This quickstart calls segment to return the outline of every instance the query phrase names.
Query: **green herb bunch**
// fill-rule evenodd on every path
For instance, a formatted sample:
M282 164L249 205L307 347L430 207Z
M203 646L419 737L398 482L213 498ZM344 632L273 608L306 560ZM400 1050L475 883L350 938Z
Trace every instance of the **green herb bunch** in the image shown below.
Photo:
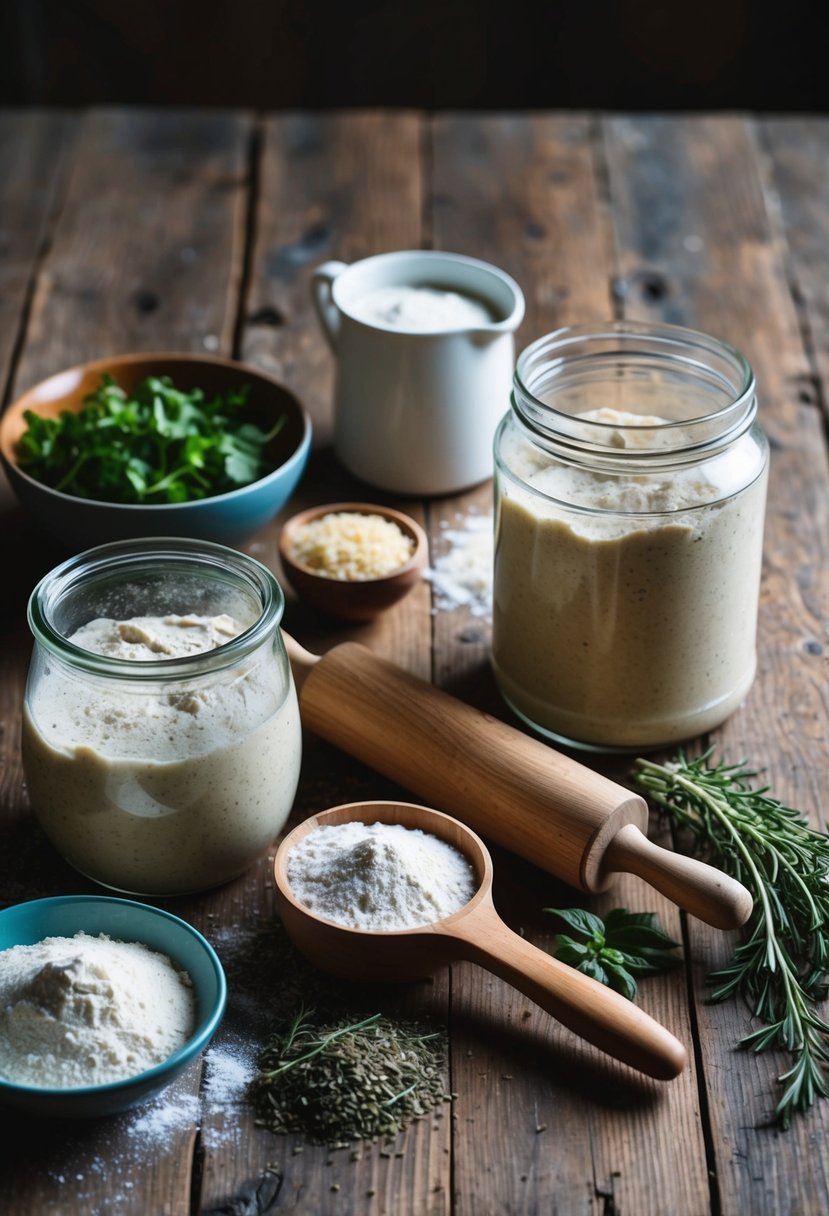
M669 951L678 945L660 928L655 913L632 913L622 908L613 909L603 920L594 914L579 908L565 910L545 908L561 919L583 940L577 940L565 934L558 934L554 944L554 957L619 992L630 1000L635 997L637 989L636 975L654 974L682 963L681 958Z
M770 795L767 787L754 787L757 773L737 764L709 763L711 752L691 761L682 754L667 765L637 759L633 775L637 784L679 827L691 833L694 850L745 885L754 897L754 909L742 943L737 947L728 966L712 975L715 1002L740 993L763 1024L740 1040L742 1045L757 1052L776 1047L790 1053L793 1065L778 1078L783 1090L774 1113L781 1127L789 1127L793 1113L807 1110L818 1096L829 1096L829 1024L817 1013L817 1003L826 995L826 974L829 963L829 838L811 828L805 818Z
M116 503L181 503L228 492L255 481L275 466L268 461L267 446L285 424L284 415L268 433L248 419L249 384L208 400L201 389L185 392L175 388L169 377L148 377L129 395L106 373L99 388L87 396L78 412L65 410L55 419L29 411L24 414L28 427L17 444L18 466L44 485L76 497Z

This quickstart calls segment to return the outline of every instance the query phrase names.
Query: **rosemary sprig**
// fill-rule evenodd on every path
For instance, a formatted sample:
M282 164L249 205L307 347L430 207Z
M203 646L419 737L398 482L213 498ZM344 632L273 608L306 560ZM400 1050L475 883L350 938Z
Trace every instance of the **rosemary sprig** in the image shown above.
M829 953L829 837L812 829L802 815L770 795L767 786L755 787L752 782L759 775L742 764L710 763L711 749L698 758L689 760L681 751L677 759L665 764L638 758L632 771L636 784L681 828L692 834L695 850L750 889L755 907L744 938L726 967L712 975L714 1001L741 993L763 1025L743 1037L741 1045L759 1052L773 1047L787 1051L793 1065L778 1078L783 1088L774 1116L783 1129L789 1127L793 1113L806 1111L818 1096L829 1096L829 1025L817 1012L816 1003L825 996Z
M280 1063L275 1067L264 1071L259 1074L261 1080L272 1082L289 1071L302 1065L324 1051L333 1043L342 1036L360 1031L378 1021L381 1016L378 1012L358 1022L345 1024L327 1033L320 1035L308 1022L312 1014L301 1007L292 1020L284 1036L280 1039L278 1048ZM302 1044L303 1040L310 1041L313 1045L300 1054L295 1054L295 1048Z

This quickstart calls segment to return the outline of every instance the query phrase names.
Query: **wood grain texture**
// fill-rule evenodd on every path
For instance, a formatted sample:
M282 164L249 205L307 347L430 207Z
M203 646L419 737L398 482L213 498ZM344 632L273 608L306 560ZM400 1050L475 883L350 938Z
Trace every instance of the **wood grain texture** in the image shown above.
M742 116L422 115L404 111L266 115L130 110L57 115L0 115L0 362L13 390L90 354L156 347L233 352L283 378L309 406L317 430L311 464L288 510L374 494L340 470L330 448L334 365L309 304L310 273L321 261L424 245L479 256L515 275L528 300L517 349L556 326L623 315L695 325L742 347L758 374L761 419L773 446L760 621L758 678L745 704L713 738L725 754L765 765L776 791L825 826L829 569L829 468L825 438L829 339L824 274L829 223L828 123L822 119L751 120ZM728 958L737 936L709 929L629 873L604 894L589 897L497 845L493 850L495 907L510 928L547 950L560 925L546 909L582 905L601 915L614 906L653 911L687 953L685 968L641 981L636 1002L690 1048L691 1064L675 1082L654 1082L603 1056L503 981L471 962L456 963L428 982L354 996L449 1027L447 1091L458 1095L394 1141L336 1153L258 1128L242 1088L222 1090L234 1063L245 1073L273 1026L273 1009L298 972L276 943L270 854L221 890L160 903L204 931L227 967L231 995L226 1018L209 1055L189 1072L162 1106L97 1124L52 1127L0 1112L2 1216L125 1216L289 1212L305 1216L737 1216L807 1216L824 1210L829 1184L826 1101L784 1134L759 1126L771 1108L777 1059L734 1050L751 1019L738 1003L709 1006L706 975ZM19 756L20 709L29 643L24 604L35 581L63 555L0 493L0 531L8 573L0 614L0 905L51 893L94 890L55 854L29 815ZM511 724L488 670L489 620L462 607L436 609L427 582L375 623L348 627L314 612L288 590L285 627L316 654L352 640ZM302 776L290 824L331 805L363 799L412 799L412 793L306 731ZM489 483L459 497L390 501L428 526L433 558L446 547L446 531L492 509ZM278 574L279 519L244 546ZM626 764L594 759L590 766L626 785ZM653 817L648 836L670 848L669 832Z
M292 114L269 118L264 126L256 214L256 237L242 344L243 355L300 392L314 420L317 447L329 442L333 415L334 359L311 308L310 271L321 262L335 259L350 263L372 254L421 246L423 173L420 152L421 122L418 116L404 112L356 112L342 115Z
M82 119L74 150L66 195L48 256L39 274L15 388L20 391L44 376L92 357L135 350L205 350L228 355L235 321L244 234L249 120L241 115L129 110L88 112Z
M332 258L349 261L376 251L421 245L420 120L411 114L347 114L270 117L263 126L250 225L249 276L238 345L243 358L272 373L294 388L312 413L315 449L309 470L283 518L307 505L346 500L374 501L377 495L341 471L329 449L334 363L310 304L310 275L317 263ZM390 1146L379 1144L362 1147L357 1161L348 1153L309 1145L295 1155L296 1137L275 1137L254 1127L249 1109L235 1111L237 1134L230 1139L205 1137L201 1201L209 1211L235 1194L238 1203L261 1187L274 1190L269 1211L334 1214L389 1210L404 1216L444 1216L448 1202L448 1121L433 1118L414 1125ZM426 678L431 670L431 635L426 584L416 587L406 599L370 624L346 626L307 607L284 582L288 603L284 625L308 646L321 651L351 636ZM306 732L302 777L292 824L302 815L344 802L396 793L385 779L356 766ZM446 975L403 995L401 1009L422 1014L424 1008L445 1021L448 992ZM242 920L262 924L274 911L268 878L264 889L242 900ZM254 539L247 550L279 571L276 537L279 523ZM227 926L239 921L240 905L231 906L223 895L222 922ZM423 520L423 504L403 501L393 504ZM249 1180L233 1191L227 1179Z
M31 111L22 113L0 112L0 370L3 386L7 383L16 342L25 326L28 298L54 210L58 206L65 179L65 167L76 124L71 116L61 112Z
M825 693L823 658L810 653L806 642L823 636L829 587L826 450L819 409L799 391L811 372L782 256L782 228L771 223L752 124L736 116L693 120L660 118L614 119L607 126L610 189L626 315L685 323L727 339L745 352L757 375L761 422L771 438L772 454L758 645L758 675L745 706L713 736L718 753L762 766L777 794L818 819L818 789L825 767ZM735 942L690 921L703 1071L711 1119L718 1196L725 1212L752 1210L787 1213L814 1211L826 1186L826 1161L800 1172L794 1162L808 1159L810 1144L826 1135L826 1109L822 1103L783 1137L761 1126L773 1110L775 1069L784 1062L771 1056L728 1055L752 1024L741 1004L705 1005L705 973L724 962ZM780 1168L763 1167L772 1152Z
M207 336L221 353L229 353L242 253L246 157L245 120L231 115L132 113L97 112L85 116L73 148L65 200L50 235L49 253L41 263L16 379L17 389L82 359L125 349L204 348ZM201 1066L190 1069L170 1103L171 1122L153 1135L141 1131L140 1116L120 1116L100 1131L94 1124L73 1128L68 1152L58 1131L34 1173L30 1147L12 1156L3 1178L4 1210L9 1213L62 1212L72 1202L77 1210L102 1211L114 1205L126 1216L154 1211L189 1216ZM91 886L76 875L67 874L25 815L19 825L32 859L37 846L62 883L54 890L83 891ZM24 662L28 647L4 651L4 662L16 663L6 693L16 710L5 721L16 728L23 694ZM33 547L43 574L56 559L25 526L14 538L20 552ZM13 813L26 811L18 768ZM206 911L194 908L191 920L200 926ZM25 1135L15 1126L13 1143L27 1143ZM29 558L17 567L21 577L29 574ZM32 895L43 893L40 879L29 888ZM153 1170L146 1173L147 1153L152 1154Z
M693 1068L666 1088L648 1088L621 1068L611 1069L559 1025L518 1000L507 985L465 969L453 989L453 1007L460 1030L454 1041L454 1085L466 1098L458 1119L475 1119L470 1135L459 1121L454 1153L459 1216L485 1212L589 1211L601 1204L607 1210L660 1214L672 1210L694 1216L709 1208L702 1125L695 1110ZM605 320L612 312L613 261L601 133L596 120L582 116L440 117L435 129L433 243L492 258L521 282L527 299L527 319L518 336L518 347L563 324ZM488 670L489 628L461 609L438 614L435 631L435 679L458 695L472 694L496 714L505 715ZM678 938L679 921L675 908L633 877L624 876L608 895L586 901L598 913L617 905L654 910ZM674 977L642 988L644 1008L687 1043L692 1039L680 981ZM551 935L541 912L542 907L584 905L587 897L550 879L531 884L536 897L520 926L530 939L549 948ZM433 543L439 544L442 520L454 525L471 510L485 510L490 486L434 509ZM520 1065L487 1059L481 1069L483 1028L524 1062ZM521 1044L525 1027L533 1028L532 1047ZM516 866L512 855L502 854L504 871Z
M440 115L432 122L428 147L431 164L429 206L426 214L431 246L493 261L517 280L525 295L526 317L516 335L516 355L532 340L563 324L604 319L611 314L609 240L596 120L580 115ZM459 610L438 613L435 619L435 681L501 717L506 712L489 670L490 617ZM433 553L439 556L452 547L443 537L463 531L471 514L487 517L492 513L492 485L489 481L471 492L433 502L428 510Z

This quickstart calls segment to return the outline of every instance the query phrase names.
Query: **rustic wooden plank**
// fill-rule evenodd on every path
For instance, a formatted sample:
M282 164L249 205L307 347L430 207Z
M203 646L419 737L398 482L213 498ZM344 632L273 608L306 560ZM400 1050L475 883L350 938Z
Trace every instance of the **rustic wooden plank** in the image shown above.
M356 112L339 114L288 114L268 119L265 130L256 221L256 245L242 347L245 357L299 390L313 418L317 447L330 440L333 388L333 359L314 316L309 292L310 272L321 262L334 259L351 262L370 255L396 249L417 248L422 244L421 199L424 183L420 155L420 118L406 111Z
M782 249L811 369L793 389L806 414L812 404L823 413L823 436L829 416L829 309L827 243L829 236L829 124L823 119L769 119L759 125L758 140L767 153L763 159L767 204L773 231ZM787 502L786 508L813 518L815 535L796 549L796 584L791 590L789 651L794 650L811 678L812 690L795 722L786 714L787 733L795 739L800 731L807 733L819 755L825 736L825 716L811 712L825 701L823 692L829 670L829 632L826 602L826 481L815 486L803 484L796 502ZM815 822L827 831L829 817L823 796L824 772L810 769L810 755L799 762L798 785L806 785ZM820 464L817 420L802 441L815 440L814 462ZM815 547L814 541L824 542L823 547ZM796 787L792 796L800 797Z
M0 403L9 399L17 346L23 334L34 281L65 186L68 157L78 120L62 112L0 112L0 385ZM31 554L18 547L15 537L25 522L4 472L0 469L0 559L7 565L22 566L25 583L36 581L25 576L41 570ZM0 615L4 628L12 628L21 621L25 598L11 587L3 599ZM19 782L17 736L6 734L3 743L12 746L0 773L0 793L5 790L5 781ZM1 698L14 695L18 681L10 675L3 680ZM12 661L21 659L28 647L17 648Z
M600 179L596 171L593 125L582 116L497 115L481 116L439 114L432 127L431 243L440 248L492 261L515 278L525 295L526 316L515 337L516 355L534 339L565 323L605 319L609 313L608 232ZM457 612L436 617L436 665L443 683L496 709L501 705L489 673L490 623ZM462 528L469 513L489 514L492 510L491 482L476 490L434 503L430 511L431 546L440 553L442 532Z
M41 266L16 378L17 389L81 359L123 349L210 348L229 354L241 277L246 195L248 121L241 115L103 111L84 115L73 151L70 182L48 254ZM33 1151L40 1139L12 1116L2 1116L3 1137L21 1148L4 1162L2 1188L4 1213L116 1210L126 1216L154 1211L189 1216L200 1072L198 1064L156 1106L106 1122L55 1129L41 1151ZM23 837L29 896L43 892L43 881L56 884L48 893L93 889L56 859L28 816L16 761L13 771L17 779L4 809ZM4 639L3 663L10 677L5 695L16 708L4 721L17 726L25 674L14 650L16 634ZM200 926L211 906L207 900L174 909ZM37 558L47 570L55 556L38 544ZM16 539L21 553L32 544L25 524ZM28 566L16 570L15 588L21 594Z
M203 350L230 353L242 259L246 191L248 118L240 114L122 110L101 110L84 114L72 163L72 173L55 240L38 281L16 386L18 392L44 375L92 357L133 350Z
M717 735L723 747L767 762L780 792L816 816L826 774L823 688L827 562L826 459L817 401L825 400L825 326L819 276L824 225L823 122L763 134L769 162L765 205L751 126L739 120L624 119L605 124L609 194L594 121L575 116L441 117L430 149L434 198L423 203L430 173L418 165L423 133L414 115L284 116L264 126L243 324L236 325L244 258L248 124L241 116L133 114L85 117L62 218L39 282L18 385L107 346L214 345L227 352L235 332L245 357L277 371L307 400L318 423L318 449L296 502L352 496L359 488L338 469L327 447L332 365L307 301L309 271L320 260L428 243L488 258L511 271L525 287L529 308L518 346L557 324L605 317L612 279L617 307L633 315L694 323L742 345L758 371L765 424L775 443L758 681L745 708ZM383 1159L376 1145L358 1162L293 1151L293 1144L254 1128L240 1096L214 1101L189 1073L164 1107L97 1126L46 1127L3 1114L0 1124L9 1150L0 1169L4 1212L250 1210L430 1213L460 1213L560 1211L790 1213L822 1210L827 1186L825 1104L784 1137L753 1126L767 1111L774 1061L731 1052L748 1022L740 1008L704 1006L706 972L727 956L732 939L689 921L691 975L712 1141L706 1163L692 1072L671 1086L654 1085L603 1059L499 982L469 964L452 968L453 1107L400 1139L404 1158ZM20 543L21 565L3 607L3 782L4 840L16 872L3 871L0 901L86 888L35 833L20 786L17 720L28 641L21 610L37 567L53 565L51 555ZM231 1003L216 1051L251 1045L267 1026L267 986L280 984L268 950L250 942L270 928L273 907L268 858L221 892L168 903L213 939L232 977ZM655 908L676 934L680 922L672 908L633 878L593 902L496 851L496 904L510 923L544 946L551 941L544 905ZM319 650L353 636L423 674L430 672L428 589L424 587L372 627L347 629L310 614L292 597L286 620L302 641ZM486 664L487 634L479 619L457 612L437 618L434 670L437 681L500 712ZM338 801L400 793L376 776L309 737L295 816ZM642 982L643 1006L690 1042L682 974ZM444 519L489 504L489 486L428 505L400 504L429 521L434 545ZM401 994L401 1008L446 1014L447 978ZM276 569L278 524L252 540L247 549ZM194 1121L203 1119L200 1194L191 1193ZM165 286L161 305L131 303L130 285ZM12 191L22 198L46 153L32 153ZM95 200L102 189L121 206L118 223ZM804 301L800 318L791 304L784 265ZM20 516L2 515L2 530L27 529ZM617 255L609 238L608 200L614 210ZM123 150L132 142L138 171Z
M24 319L35 268L42 253L49 225L64 183L66 157L77 121L63 112L34 111L22 112L0 112L0 375L5 386L15 346Z
M330 447L333 413L334 359L316 319L310 296L310 273L323 261L337 259L349 262L376 253L422 245L422 196L425 186L420 156L421 124L418 116L405 112L355 112L347 114L289 114L268 118L263 131L255 222L255 239L240 347L243 358L276 376L295 390L312 415L315 447L309 468L289 511L311 504L356 499L383 502L387 496L359 483L338 465ZM322 653L338 640L358 640L423 676L430 675L428 589L418 588L403 603L370 625L348 628L306 608L287 587L286 627L296 632L311 650ZM276 529L259 539L251 552L279 571ZM396 505L424 522L420 504L402 499Z
M669 1211L697 1216L709 1206L702 1128L696 1109L693 1067L669 1086L651 1082L604 1058L504 984L471 967L463 967L453 985L453 1010L458 1031L453 1038L453 1085L460 1095L456 1107L455 1169L458 1216L494 1210L514 1212L606 1210L661 1214ZM441 117L436 123L433 160L433 240L437 246L488 258L514 275L524 290L529 308L517 342L521 346L562 324L605 320L611 312L611 243L596 122L582 115L520 117ZM680 936L677 909L635 879L624 877L610 894L592 900L509 856L496 853L496 901L508 922L546 950L552 945L552 921L541 912L545 906L588 906L600 914L615 906L657 911L669 932ZM461 609L437 616L435 628L435 670L438 681L505 716L488 668L489 625ZM639 1002L690 1046L692 1038L682 974L642 984ZM433 545L439 543L441 524L474 509L491 510L491 487L430 507Z
M348 261L380 251L420 246L423 179L420 162L421 121L412 114L356 114L291 114L267 119L262 134L248 291L240 340L241 356L287 382L309 407L315 427L315 449L308 473L288 511L309 503L354 499L383 501L370 487L360 486L338 466L329 447L334 363L311 307L309 285L312 268L331 257ZM347 1151L307 1145L295 1153L300 1137L274 1136L253 1126L251 1110L243 1106L234 1110L235 1134L214 1145L219 1122L209 1114L202 1130L203 1160L201 1198L204 1209L220 1211L230 1199L239 1204L262 1186L271 1197L272 1210L340 1214L392 1211L398 1216L441 1216L449 1206L449 1120L426 1119L401 1134L389 1149L380 1144L357 1146L358 1160ZM347 627L309 610L287 589L286 627L305 645L320 654L343 639L357 640L422 676L429 677L431 644L428 588L424 585L372 624ZM306 737L303 772L292 822L329 805L366 798L405 797L405 793L312 737ZM264 925L273 908L268 866L260 865L232 906L221 893L214 906L221 924ZM448 985L446 975L403 991L398 1008L407 1014L430 1012L445 1022ZM248 550L277 570L278 525L255 538ZM398 504L423 521L423 505L403 500ZM268 1032L267 1017L256 1028L260 1039Z
M760 420L773 443L759 634L759 677L743 710L732 718L722 742L733 741L731 751L769 758L784 797L816 808L823 754L822 729L824 707L820 680L826 664L810 643L823 638L827 577L827 465L819 411L801 396L812 375L779 252L779 239L770 231L751 131L737 120L652 120L641 122L619 120L613 124L611 188L620 243L619 284L629 315L684 321L734 342L752 362L758 381Z
M782 224L784 245L783 251L803 326L804 342L814 363L814 369L820 381L817 400L826 415L829 410L825 389L829 376L829 249L826 242L829 229L829 126L823 118L792 117L770 118L758 123L758 140L764 156L767 201L773 224ZM803 402L813 401L816 387L805 378L799 389Z
M0 112L0 378L6 398L10 393L16 345L23 335L31 291L66 177L66 162L76 123L63 112ZM25 604L29 590L44 569L37 557L32 565L19 553L15 535L25 524L4 472L0 471L0 554L6 567L21 570L23 586L10 579L0 606L0 622L6 642L0 656L0 714L5 725L0 735L0 806L12 808L7 821L10 833L18 833L19 821L25 814L19 796L21 781L19 718L20 694L28 666L29 634L25 624ZM25 862L13 875L3 875L0 901L9 903L26 896L26 878L31 878L22 837L15 840Z
M825 660L810 644L825 637L825 609L829 587L829 503L826 448L819 410L804 389L812 375L781 256L782 231L769 222L752 125L737 117L674 119L656 117L613 119L606 126L612 203L619 249L618 293L628 316L684 322L727 339L743 350L756 370L761 404L760 417L773 445L760 617L758 678L745 704L713 738L719 752L762 765L778 794L818 820L819 793L826 780ZM825 1143L829 1114L823 1102L783 1136L758 1126L771 1114L775 1069L783 1060L732 1054L738 1039L750 1028L746 1010L737 1004L705 1006L705 973L725 960L734 945L733 935L720 935L691 920L689 928L695 966L694 985L719 1199L723 1210L789 1213L819 1210L826 1196L827 1160L814 1146Z

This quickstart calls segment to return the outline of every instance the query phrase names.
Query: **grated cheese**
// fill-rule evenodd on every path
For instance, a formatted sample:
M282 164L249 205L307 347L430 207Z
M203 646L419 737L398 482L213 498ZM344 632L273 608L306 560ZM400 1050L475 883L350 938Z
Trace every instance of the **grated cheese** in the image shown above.
M328 513L296 529L289 546L290 558L324 577L346 581L370 580L391 574L410 561L414 547L413 542L394 522L379 515L354 512Z

